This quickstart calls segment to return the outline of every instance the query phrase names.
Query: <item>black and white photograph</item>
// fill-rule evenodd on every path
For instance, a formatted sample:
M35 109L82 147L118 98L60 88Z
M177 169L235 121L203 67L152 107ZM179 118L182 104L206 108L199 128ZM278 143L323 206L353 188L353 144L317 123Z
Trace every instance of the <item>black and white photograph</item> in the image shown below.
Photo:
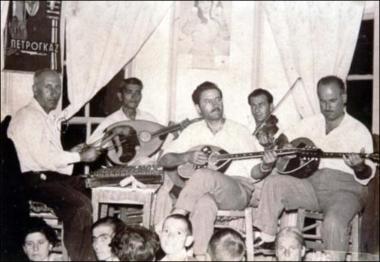
M1 1L1 88L0 261L379 261L379 167L380 163L379 128L379 1L13 1Z

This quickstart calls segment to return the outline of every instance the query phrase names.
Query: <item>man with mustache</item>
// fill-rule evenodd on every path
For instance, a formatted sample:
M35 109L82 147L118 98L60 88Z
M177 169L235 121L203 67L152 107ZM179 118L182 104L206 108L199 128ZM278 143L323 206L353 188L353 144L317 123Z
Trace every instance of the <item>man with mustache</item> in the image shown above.
M33 90L34 98L29 104L17 111L9 126L9 136L14 142L26 185L29 199L42 202L53 208L58 217L63 220L64 232L64 244L72 261L90 261L95 259L91 246L91 236L92 214L91 201L85 193L84 181L78 176L72 176L73 164L77 162L93 162L99 156L99 152L93 148L84 149L80 153L64 151L61 144L60 121L54 111L58 104L61 94L61 81L58 73L49 69L38 70L34 75Z
M309 177L304 179L282 175L276 175L267 177L263 187L260 201L254 225L261 230L260 239L258 248L264 247L274 240L277 229L278 218L284 209L289 210L300 208L322 211L324 215L324 220L322 226L322 238L326 249L326 253L330 255L333 261L344 261L348 247L348 235L350 223L354 216L363 209L368 189L367 184L373 178L375 169L372 163L364 161L359 152L373 152L373 146L371 134L364 125L347 113L345 109L347 98L344 82L336 76L326 76L318 81L317 90L321 113L303 120L292 129L285 132L290 139L301 137L306 137L312 140L316 146L326 152L358 152L345 154L342 159L321 159L319 169ZM272 159L264 157L263 162L267 171L271 171L277 158L275 153L271 151Z
M249 205L255 182L250 176L250 170L256 162L251 160L239 160L231 163L225 174L206 168L197 169L186 183L180 194L172 212L184 215L189 214L193 229L194 244L193 249L197 260L205 260L209 240L213 233L214 223L218 209L227 209L240 210ZM186 163L197 165L205 165L208 160L208 155L200 150L191 149L199 145L211 145L220 147L231 153L238 153L255 151L253 143L253 138L246 127L223 117L223 99L221 90L213 82L204 82L197 87L193 93L192 98L196 109L203 118L203 120L188 126L175 141L168 145L158 163L167 168L173 168Z

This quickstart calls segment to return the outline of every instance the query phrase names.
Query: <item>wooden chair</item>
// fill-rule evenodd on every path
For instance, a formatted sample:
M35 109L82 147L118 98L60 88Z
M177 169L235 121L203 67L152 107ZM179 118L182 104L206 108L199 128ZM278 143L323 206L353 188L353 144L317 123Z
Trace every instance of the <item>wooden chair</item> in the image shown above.
M247 261L254 261L254 257L253 234L253 223L252 225L253 217L253 207L248 207L243 210L218 210L215 224L215 228L224 228L229 227L234 229L241 233L245 239L247 257Z
M62 221L60 221L52 209L45 204L40 202L33 201L29 201L29 205L30 215L32 217L37 217L41 218L57 232L58 240L59 238L59 244L51 251L54 253L61 254L62 256L62 261L69 261L69 257L66 248L65 249L63 238L64 240L64 230Z
M316 251L322 251L324 250L321 233L321 228L324 217L323 213L319 212L302 209L298 209L297 216L297 226L302 233L305 241L306 248ZM356 214L351 223L349 246L348 252L351 256L351 261L358 261L359 255L360 228L360 215ZM310 220L310 223L306 224L305 222L306 218Z

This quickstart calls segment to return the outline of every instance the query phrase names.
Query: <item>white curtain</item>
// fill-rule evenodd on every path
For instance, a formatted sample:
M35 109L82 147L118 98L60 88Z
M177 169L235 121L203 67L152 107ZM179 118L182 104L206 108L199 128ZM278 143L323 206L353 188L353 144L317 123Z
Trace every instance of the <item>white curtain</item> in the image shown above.
M70 105L63 111L62 120L70 118L104 86L133 58L157 27L174 2L134 1L129 2L119 1L83 1L63 1L63 14L65 14L66 32L66 60L68 84L68 94Z
M355 2L353 1L346 2L330 1L313 1L291 2L279 1L273 2L263 2L265 14L268 19L275 41L282 59L283 67L288 78L289 86L300 76L302 81L298 81L292 93L299 113L302 118L319 112L319 106L316 91L316 84L321 77L328 75L336 75L345 80L349 71L360 27L364 5L364 1Z

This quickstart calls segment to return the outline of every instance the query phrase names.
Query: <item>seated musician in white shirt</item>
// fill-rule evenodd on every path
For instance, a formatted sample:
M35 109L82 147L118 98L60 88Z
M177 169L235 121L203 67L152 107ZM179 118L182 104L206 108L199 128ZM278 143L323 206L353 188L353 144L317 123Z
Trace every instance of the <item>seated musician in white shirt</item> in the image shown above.
M143 84L141 80L133 77L131 78L124 79L117 93L117 96L122 105L120 109L111 114L104 119L95 130L87 140L86 143L93 146L99 146L103 137L104 139L105 132L110 126L114 124L122 121L133 120L145 120L153 122L158 123L157 119L151 114L142 110L138 109L140 103L142 98L142 94ZM130 162L127 164L144 164L151 163L155 162L156 157L150 158L147 156L139 159L135 159L134 163Z
M341 159L321 159L319 169L306 178L300 178L284 175L268 176L263 186L260 202L254 224L261 232L258 248L270 247L270 243L274 240L277 229L278 217L284 209L290 210L299 208L303 208L311 210L322 211L324 215L324 220L322 224L322 238L326 251L334 261L344 261L348 247L349 226L354 216L364 208L368 188L367 184L373 177L375 173L374 164L365 160L359 152L373 152L372 136L365 126L346 112L345 107L347 96L344 82L336 76L327 76L320 79L317 85L317 93L319 100L321 114L306 118L301 121L286 133L290 140L304 136L314 142L316 146L325 152L339 152L343 155ZM268 151L263 158L263 167L270 172L273 167L275 172L279 172L275 165L277 158L276 152Z
M198 260L205 260L208 243L213 233L213 226L218 209L229 209L240 210L249 205L254 187L255 180L249 177L250 170L255 164L256 160L241 160L232 162L226 173L206 168L190 171L191 176L187 181L178 198L173 213L178 213L184 215L190 214L190 218L193 228L194 243L193 250ZM208 162L208 154L193 147L205 145L220 147L230 153L243 153L256 151L253 144L253 139L246 127L224 117L223 95L221 90L213 83L208 81L199 85L194 91L192 97L195 107L204 120L188 126L175 141L166 148L158 163L167 168L173 168L184 165L190 166L197 165L202 166Z
M132 120L146 120L154 122L158 122L156 118L151 114L142 110L138 109L140 103L142 98L142 94L143 84L141 80L137 78L127 78L129 79L124 79L117 94L118 98L122 104L121 108L105 118L87 140L87 144L91 144L97 141L102 138L106 129L113 124L121 121Z
M259 151L262 151L270 149L279 149L289 142L281 127L276 116L272 114L274 109L273 102L273 97L271 93L265 89L257 88L248 95L248 103L250 107L254 122L254 125L249 126L254 126L253 131L254 138L253 140L255 148ZM251 204L254 206L258 205L259 200L264 179L268 174L263 171L261 163L251 169L251 177L260 181L255 184L255 190L253 196L253 201Z
M49 69L44 69L34 73L33 91L34 97L30 103L17 111L10 124L8 135L13 140L26 184L28 199L42 202L53 208L58 217L62 219L65 233L64 244L72 261L90 261L95 259L91 246L91 235L92 213L91 202L84 190L84 184L79 176L71 176L73 169L73 164L77 162L92 162L98 157L99 153L95 148L86 148L79 153L75 152L64 151L61 144L60 135L60 127L58 117L54 113L61 95L61 81L58 73Z

